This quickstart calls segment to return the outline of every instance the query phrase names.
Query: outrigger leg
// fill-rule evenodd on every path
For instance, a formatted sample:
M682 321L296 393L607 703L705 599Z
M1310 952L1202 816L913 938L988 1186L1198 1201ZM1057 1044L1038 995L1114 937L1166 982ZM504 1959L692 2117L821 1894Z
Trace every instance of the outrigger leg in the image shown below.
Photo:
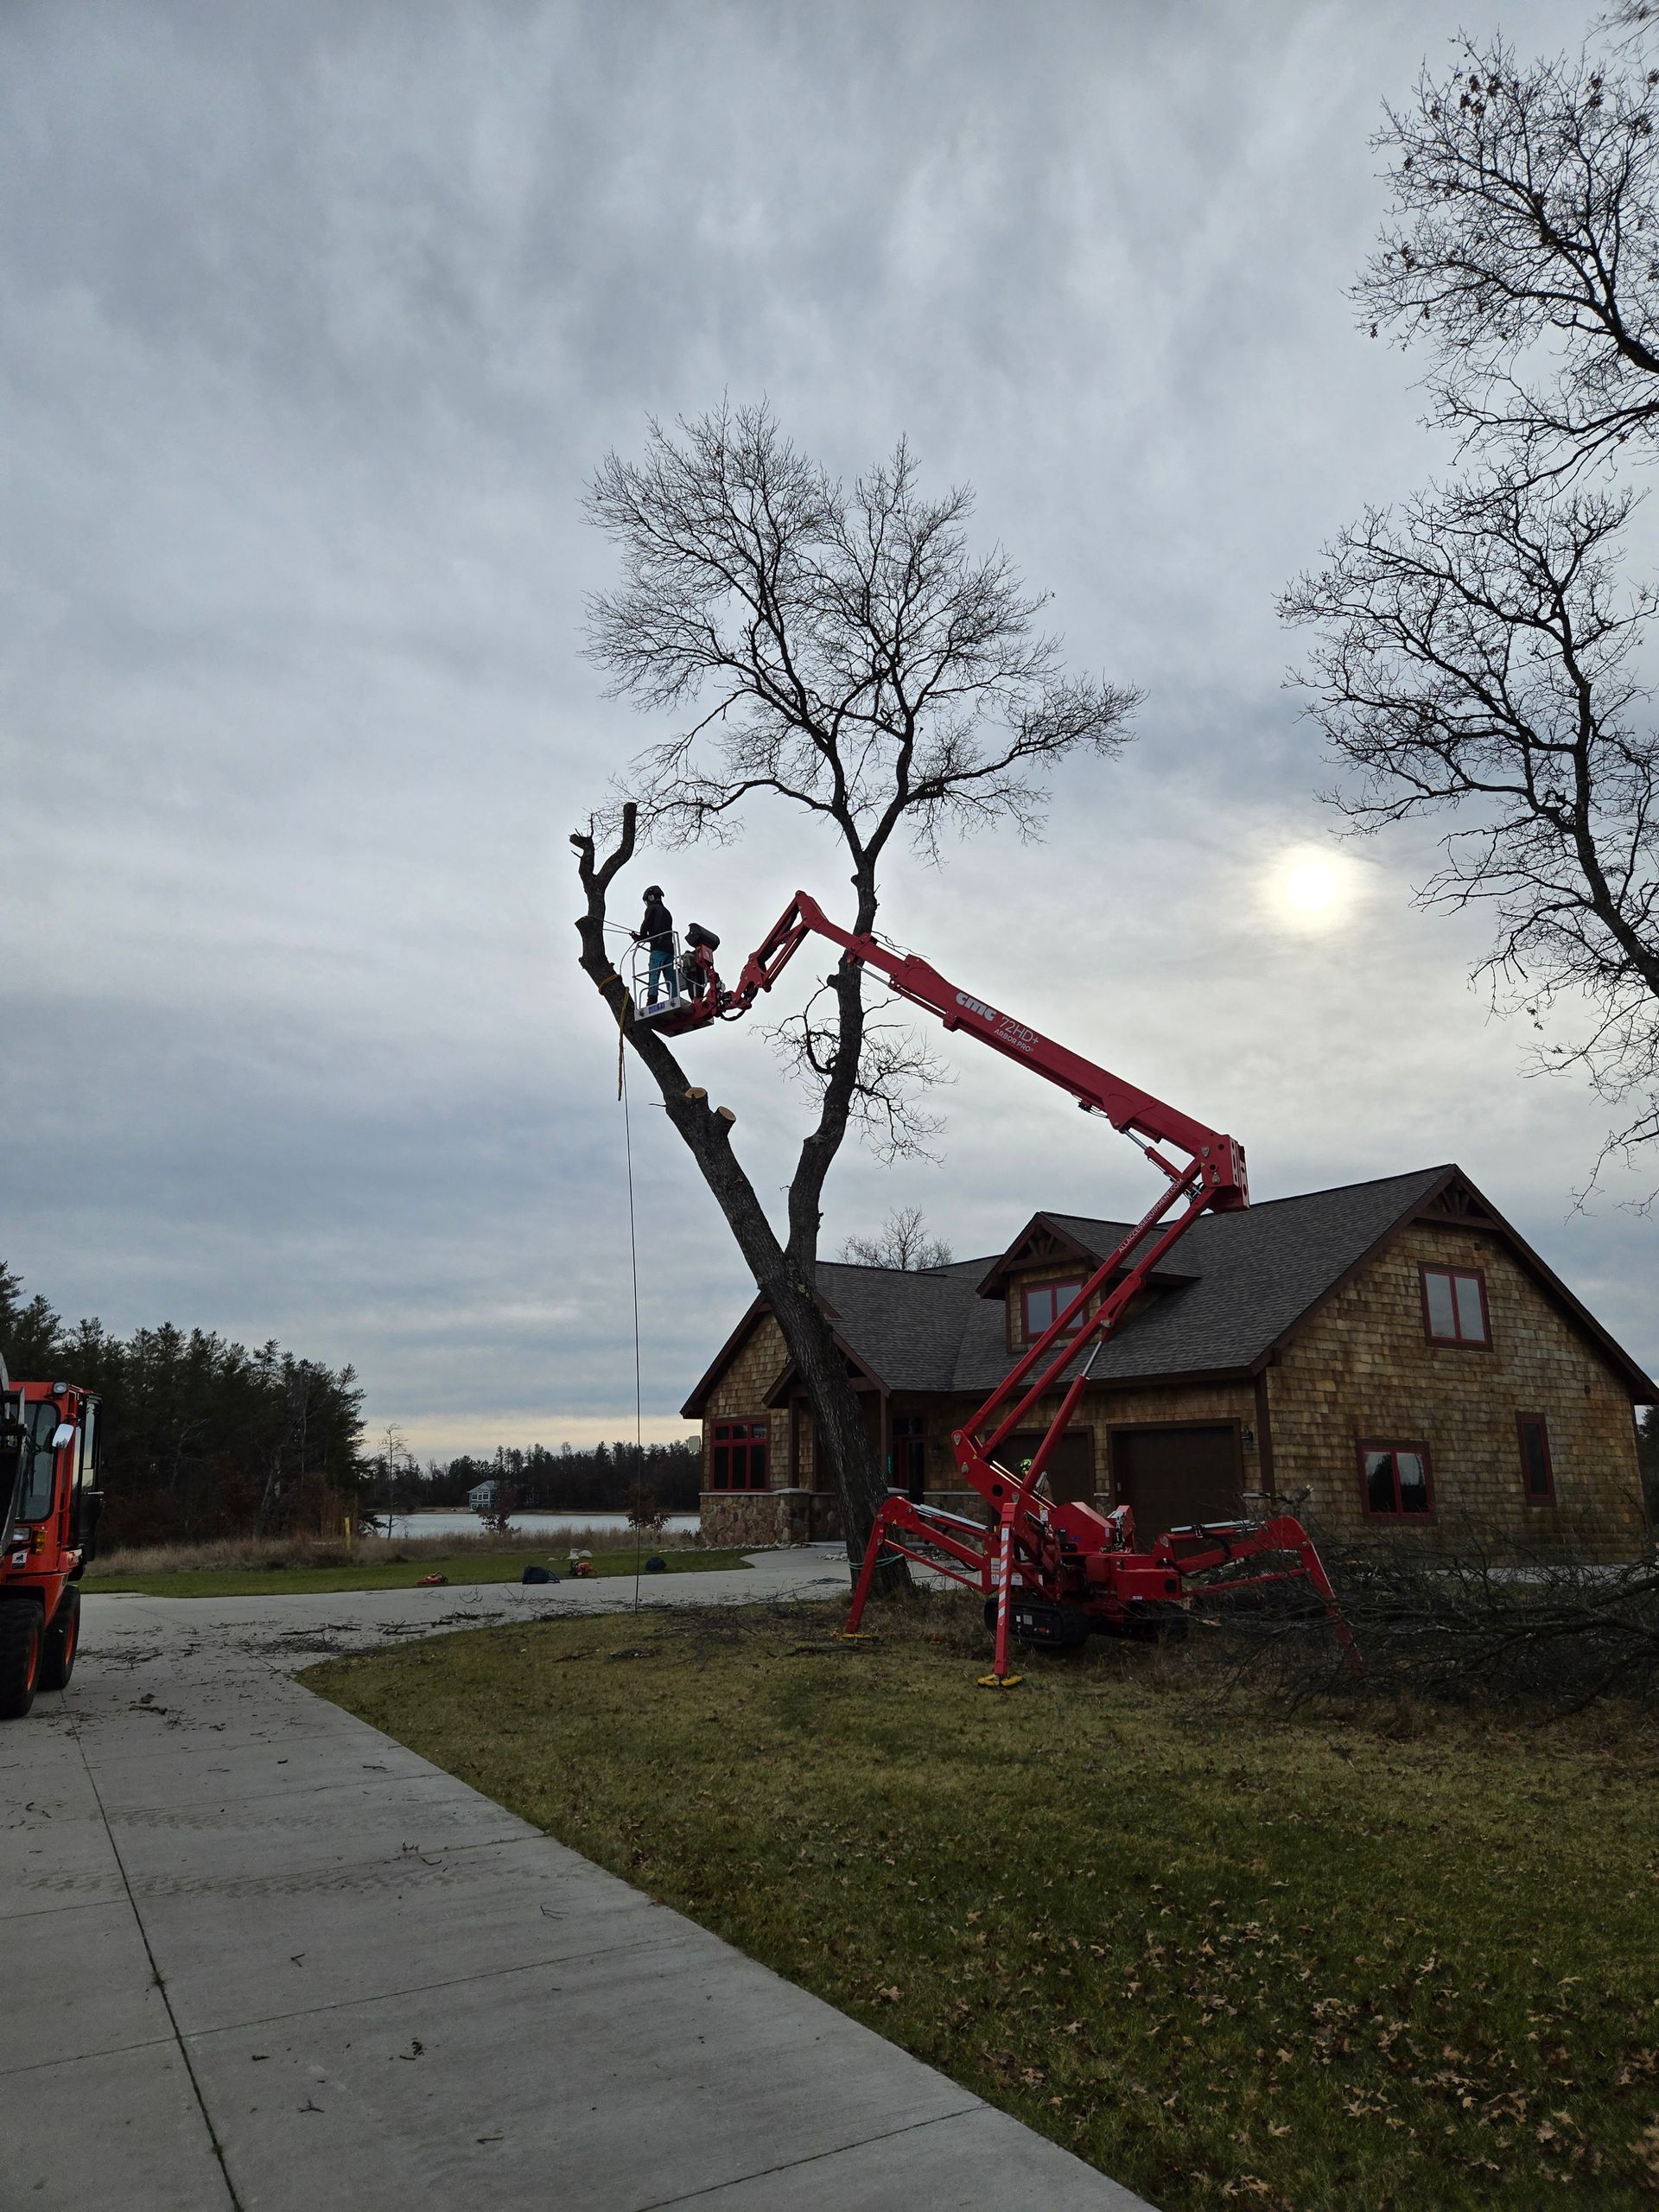
M1000 1516L996 1565L996 1614L993 1669L991 1674L977 1678L979 1686L995 1689L1008 1689L1018 1685L1023 1677L1009 1671L1010 1615L1014 1541L1014 1502L1005 1501Z
M842 1640L855 1640L862 1637L861 1622L872 1585L876 1563L885 1547L887 1511L885 1505L877 1512L856 1583L845 1628L842 1632Z

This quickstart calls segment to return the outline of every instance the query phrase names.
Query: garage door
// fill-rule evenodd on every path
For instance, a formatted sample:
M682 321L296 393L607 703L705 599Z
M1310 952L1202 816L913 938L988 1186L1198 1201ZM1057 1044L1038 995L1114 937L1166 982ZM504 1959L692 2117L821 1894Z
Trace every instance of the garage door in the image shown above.
M1095 1503L1095 1485L1093 1437L1087 1430L1068 1429L1046 1466L1049 1495L1057 1502ZM998 1456L1002 1464L1016 1473L1022 1471L1023 1463L1034 1458L1046 1431L1017 1432L1007 1440Z
M1116 1503L1133 1507L1138 1538L1154 1536L1170 1529L1204 1521L1224 1521L1237 1517L1241 1510L1239 1452L1236 1430L1230 1425L1183 1426L1173 1425L1113 1431L1111 1453Z

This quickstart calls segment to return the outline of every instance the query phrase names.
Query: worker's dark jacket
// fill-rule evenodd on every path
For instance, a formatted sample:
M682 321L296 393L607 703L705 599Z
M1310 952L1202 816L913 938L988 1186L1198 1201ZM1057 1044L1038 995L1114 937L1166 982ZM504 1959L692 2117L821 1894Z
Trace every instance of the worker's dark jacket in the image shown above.
M672 920L671 912L659 899L646 902L641 929L636 935L637 941L649 944L653 951L672 952Z

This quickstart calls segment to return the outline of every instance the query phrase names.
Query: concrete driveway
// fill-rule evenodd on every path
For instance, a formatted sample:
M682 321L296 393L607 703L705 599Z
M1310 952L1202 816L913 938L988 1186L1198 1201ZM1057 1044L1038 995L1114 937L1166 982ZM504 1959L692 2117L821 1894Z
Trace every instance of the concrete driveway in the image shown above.
M288 1678L320 1652L537 1613L628 1609L632 1583L217 1601L89 1599L82 1656L72 1690L0 1731L0 1933L7 1964L0 2049L0 2202L19 2207L155 2212L410 2212L461 2205L625 2212L695 2203L715 2212L906 2212L936 2207L1022 2212L1124 2212L1141 2202L861 2026L618 1880ZM753 1573L643 1585L647 1602L716 1603L826 1594L846 1585L845 1559L830 1551L766 1556Z

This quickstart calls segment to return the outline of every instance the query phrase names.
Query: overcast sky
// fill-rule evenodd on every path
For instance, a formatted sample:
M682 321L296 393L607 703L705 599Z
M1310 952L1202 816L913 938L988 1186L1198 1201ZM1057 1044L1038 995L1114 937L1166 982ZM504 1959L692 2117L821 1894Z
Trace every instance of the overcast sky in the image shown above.
M1046 588L1076 665L1145 689L1133 753L1063 775L1044 848L983 839L888 876L886 925L960 982L1248 1144L1258 1198L1458 1160L1644 1363L1659 1363L1656 1237L1618 1174L1577 1214L1606 1116L1580 1088L1522 1077L1526 1038L1467 986L1479 927L1413 910L1422 838L1337 847L1315 740L1287 691L1274 593L1364 502L1400 497L1436 465L1408 360L1356 332L1344 292L1382 211L1369 134L1459 20L1433 4L194 4L12 0L0 16L5 651L0 740L6 830L2 1256L71 1315L201 1324L360 1369L373 1422L397 1419L423 1452L620 1433L632 1422L632 1326L614 1030L575 968L567 834L655 725L609 701L582 653L582 595L613 573L577 501L605 449L639 451L646 419L766 395L798 442L849 474L908 433L929 481L978 486L978 529ZM832 1179L824 1249L909 1202L963 1255L1001 1249L1033 1209L1137 1213L1150 1195L1140 1155L1043 1087L954 1041L943 1163L885 1173L849 1153ZM649 1433L680 1433L675 1410L748 1294L723 1223L641 1088L634 1107ZM634 870L741 954L802 884L836 908L845 868L799 820L768 814L735 851L645 860ZM765 1193L777 1196L802 1119L761 1039L734 1026L688 1048ZM1462 18L1535 48L1578 33L1571 11L1533 3ZM1343 897L1312 919L1281 895L1287 868L1333 852Z

